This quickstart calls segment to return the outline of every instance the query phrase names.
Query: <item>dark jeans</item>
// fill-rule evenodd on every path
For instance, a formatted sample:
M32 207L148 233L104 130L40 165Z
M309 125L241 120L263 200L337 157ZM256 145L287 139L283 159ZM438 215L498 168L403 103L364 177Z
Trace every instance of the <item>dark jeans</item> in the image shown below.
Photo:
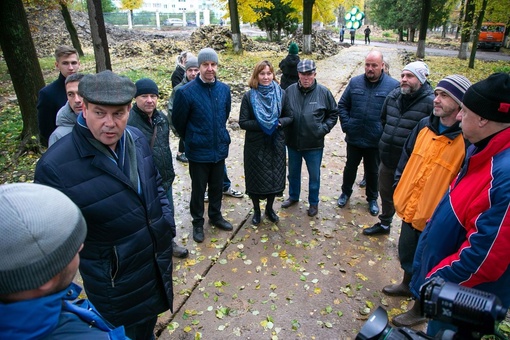
M379 217L381 224L388 226L391 224L395 210L393 202L393 196L394 190L393 186L394 182L394 177L395 169L391 169L384 165L383 162L380 162L379 171L379 193L381 198L382 206L382 211Z
M343 175L343 183L341 188L343 193L350 197L353 191L352 187L355 181L358 167L363 158L364 169L366 178L366 191L367 201L377 200L378 196L378 180L379 158L379 153L378 148L361 148L348 144L347 145L347 159Z
M154 334L154 328L156 324L157 320L157 315L155 317L143 322L138 323L125 327L125 335L129 338L133 340L151 340L155 339Z
M185 151L185 144L183 139L181 137L179 140L178 149L178 153L184 153Z
M365 35L365 44L368 44L366 43L370 44L370 36L369 35Z
M408 274L412 275L412 270L414 257L417 247L419 239L421 232L413 228L411 224L406 222L402 221L401 230L398 245L398 251L400 263L403 270Z
M231 186L231 181L228 176L227 171L226 164L224 167L223 184L223 192L227 191Z
M221 207L223 191L222 188L223 184L224 168L225 161L223 160L216 163L200 163L189 161L189 170L192 183L192 190L191 195L190 210L192 218L193 227L202 227L204 224L204 196L206 188L208 187L208 196L209 200L208 209L208 216L210 221L217 221L222 218L221 211Z

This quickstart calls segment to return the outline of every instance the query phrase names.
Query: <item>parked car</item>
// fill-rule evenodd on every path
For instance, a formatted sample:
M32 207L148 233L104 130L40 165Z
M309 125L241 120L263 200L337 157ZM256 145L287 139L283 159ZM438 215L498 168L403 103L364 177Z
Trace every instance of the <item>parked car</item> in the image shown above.
M193 27L197 26L195 21L189 20L187 22L187 26L192 27Z
M171 26L184 26L184 21L182 19L176 18L168 18L164 21L164 25Z

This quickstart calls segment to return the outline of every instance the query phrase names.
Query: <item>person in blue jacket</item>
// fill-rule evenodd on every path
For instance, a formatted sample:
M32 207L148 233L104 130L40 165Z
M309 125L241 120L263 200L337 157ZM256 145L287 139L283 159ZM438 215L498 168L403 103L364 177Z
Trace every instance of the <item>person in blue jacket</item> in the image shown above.
M209 202L208 211L209 223L220 229L228 231L234 230L231 223L224 219L221 212L222 197L224 192L223 187L223 180L225 172L225 161L227 157L231 140L226 125L231 109L231 97L230 88L216 77L218 69L218 54L211 48L203 48L198 55L199 75L192 81L179 88L175 95L172 118L173 124L177 132L185 142L185 153L189 162L189 170L192 186L190 206L193 228L193 238L195 242L200 243L204 241L204 195L208 186L208 198Z
M127 124L132 99L136 92L135 84L127 78L119 76L108 70L92 75L87 75L81 80L78 91L85 101L72 132L56 143L43 154L36 167L34 182L51 186L65 193L81 210L87 222L88 232L80 258L80 271L88 297L104 317L115 326L124 325L128 337L135 339L152 339L158 315L172 308L173 300L172 275L172 240L175 236L175 223L172 211L162 183L162 178L157 170L149 142L140 130Z
M82 288L72 282L79 265L79 252L82 248L87 232L86 222L80 210L69 198L59 191L50 187L31 183L18 183L0 185L0 231L3 236L0 245L0 321L0 339L127 339L122 326L114 328L102 317L88 300L78 298Z

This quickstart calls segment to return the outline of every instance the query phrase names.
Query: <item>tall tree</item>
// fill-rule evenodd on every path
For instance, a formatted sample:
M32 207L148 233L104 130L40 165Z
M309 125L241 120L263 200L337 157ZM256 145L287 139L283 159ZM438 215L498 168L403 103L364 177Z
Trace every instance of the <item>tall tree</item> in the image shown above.
M425 58L425 45L426 35L428 27L429 14L431 10L432 4L431 6L432 0L422 0L421 18L420 23L420 27L418 44L417 49L417 58Z
M101 4L101 0L87 0L89 18L96 65L96 72L100 72L106 70L112 70L105 25Z
M312 30L312 12L315 0L303 0L303 50L304 54L311 54L312 52L311 38Z
M468 66L469 68L474 69L474 64L476 53L478 42L480 29L484 20L485 13L487 6L488 0L483 0L482 3L480 11L478 15L474 37L472 44L472 47Z
M45 84L30 31L26 14L23 4L21 0L2 0L0 3L0 24L0 44L9 72L18 101L22 116L23 126L20 138L21 140L19 151L19 155L28 150L32 150L38 152L40 147L38 135L37 114L37 102L38 92ZM24 67L19 67L21 62Z
M65 0L61 0L60 2L61 12L62 16L63 16L66 27L70 35L73 47L77 50L79 56L83 56L84 55L79 38L78 37L77 31L72 21L72 19Z
M121 9L128 10L130 11L131 22L134 24L134 21L133 10L141 8L143 4L143 0L121 0Z
M231 25L233 44L235 54L236 53L241 53L242 51L242 45L240 29L238 9L237 6L237 1L235 0L229 0L228 2L229 6L229 10L231 18Z
M467 60L467 55L468 47L471 35L472 28L475 9L475 0L465 0L465 13L464 18L462 22L461 35L461 40L458 58L463 60Z

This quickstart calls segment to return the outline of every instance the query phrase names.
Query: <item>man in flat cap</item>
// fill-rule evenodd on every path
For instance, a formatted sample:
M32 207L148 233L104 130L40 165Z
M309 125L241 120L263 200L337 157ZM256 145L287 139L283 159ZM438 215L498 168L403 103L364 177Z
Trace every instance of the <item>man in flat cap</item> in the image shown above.
M291 110L294 115L294 121L292 125L285 129L285 139L288 151L289 185L289 198L282 203L282 208L288 208L298 203L301 189L301 171L303 158L305 160L309 176L308 216L312 217L317 215L318 211L320 180L320 169L323 153L325 135L329 133L335 125L338 119L337 104L331 92L324 86L317 83L316 78L316 66L314 60L304 59L298 63L297 69L299 78L298 83L292 84L285 90L291 105Z
M384 102L381 113L381 118L383 130L379 143L379 150L380 158L378 183L381 202L381 212L378 217L380 221L362 231L364 235L372 236L389 234L395 210L393 202L394 182L394 177L404 144L408 136L421 119L429 116L433 109L434 92L427 80L429 73L428 67L424 62L416 61L406 65L401 73L400 87L389 93Z
M173 297L172 282L172 240L175 235L175 221L162 185L161 178L156 168L149 143L141 131L127 124L131 102L137 90L132 81L107 70L94 75L86 75L79 84L79 92L83 99L84 104L73 131L49 149L40 159L35 169L35 181L58 189L68 196L81 210L89 228L80 257L80 270L87 295L104 317L115 326L124 325L127 336L133 339L151 339L158 314L172 308Z
M492 293L499 297L505 310L510 306L510 258L507 253L510 245L510 75L506 73L496 73L473 85L465 93L462 103L462 109L457 115L464 137L473 144L468 148L464 165L458 175L451 183L446 194L440 202L420 238L414 261L411 291L417 298L422 284L433 277L440 277L446 281ZM440 329L452 327L431 319L428 325L427 333L434 336Z
M88 300L78 298L82 288L72 282L78 269L79 261L78 253L82 247L87 233L86 223L79 208L65 195L54 188L32 183L0 184L0 232L3 238L0 247L0 339L68 339L72 338L103 339L126 339L123 327L115 329L102 317Z
M231 99L230 88L216 77L218 66L218 54L211 48L204 48L198 53L197 61L200 73L194 80L182 86L176 91L173 106L172 121L177 132L185 141L185 153L189 161L189 169L192 185L190 206L193 228L193 238L195 242L200 243L204 241L204 196L207 186L209 203L208 210L209 223L222 230L229 231L233 230L232 224L223 218L221 211L223 188L223 179L225 171L225 160L228 155L229 145L231 141L226 125L231 109Z

